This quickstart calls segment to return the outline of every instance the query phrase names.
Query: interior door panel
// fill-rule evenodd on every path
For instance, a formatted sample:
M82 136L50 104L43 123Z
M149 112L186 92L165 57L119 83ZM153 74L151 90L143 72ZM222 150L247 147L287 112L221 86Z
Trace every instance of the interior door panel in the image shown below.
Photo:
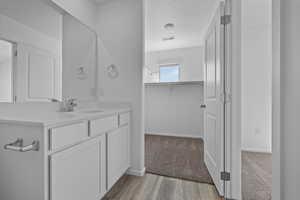
M224 12L224 4L221 3L209 27L205 40L205 55L206 60L205 65L204 82L204 94L206 107L204 115L204 130L205 161L206 165L220 195L224 195L224 183L221 179L221 173L224 169L224 132L223 128L224 124L224 102L222 98L224 93L223 76L224 73L222 68L224 59L222 58L224 50L223 37L224 30L221 24L221 17Z

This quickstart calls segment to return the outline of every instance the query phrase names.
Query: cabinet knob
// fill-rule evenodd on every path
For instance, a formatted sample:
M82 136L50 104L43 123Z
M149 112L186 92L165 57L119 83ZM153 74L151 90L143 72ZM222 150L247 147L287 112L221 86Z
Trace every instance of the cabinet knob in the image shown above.
M205 104L201 104L200 108L201 107L202 108L206 108L206 105Z

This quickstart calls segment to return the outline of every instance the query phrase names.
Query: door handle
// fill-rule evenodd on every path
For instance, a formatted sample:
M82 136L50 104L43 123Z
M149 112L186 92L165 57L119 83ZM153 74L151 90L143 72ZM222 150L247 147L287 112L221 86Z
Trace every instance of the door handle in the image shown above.
M201 107L202 108L206 108L206 105L205 104L201 104L200 108Z

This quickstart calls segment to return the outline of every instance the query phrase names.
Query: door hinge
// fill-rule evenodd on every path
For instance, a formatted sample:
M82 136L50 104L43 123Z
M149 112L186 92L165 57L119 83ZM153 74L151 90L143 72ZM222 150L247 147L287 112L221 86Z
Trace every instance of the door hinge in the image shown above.
M231 174L228 172L221 172L221 180L224 181L230 181L231 179Z
M226 25L231 23L231 15L224 15L222 16L221 17L221 23L222 25Z
M221 102L225 104L230 103L231 103L231 98L232 100L231 94L227 93L223 93L219 96L221 97Z
M18 57L16 56L18 56L18 51L16 50L14 54L14 56Z
M221 97L221 102L224 102L222 103L227 104L231 102L232 101L232 97L230 93L223 93L219 96Z
M225 93L224 97L225 95L224 102L227 103L231 103L232 99L232 97L231 93Z

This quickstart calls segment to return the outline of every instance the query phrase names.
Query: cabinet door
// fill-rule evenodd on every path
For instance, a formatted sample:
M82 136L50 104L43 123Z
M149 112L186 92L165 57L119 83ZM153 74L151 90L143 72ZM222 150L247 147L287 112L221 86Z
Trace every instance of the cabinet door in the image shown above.
M93 140L76 146L71 148L55 154L50 157L50 190L51 200L94 200L98 199L100 192L100 158L99 154L100 150L99 140Z
M108 183L108 191L116 182L126 171L129 167L129 126L125 126L107 134L107 146L108 144L107 151L108 149L107 156L107 161Z
M99 199L103 197L107 191L106 189L107 187L107 173L106 168L107 160L106 162L107 157L106 150L106 135L102 135L99 140L100 150L100 170L99 168L100 176L100 194Z

